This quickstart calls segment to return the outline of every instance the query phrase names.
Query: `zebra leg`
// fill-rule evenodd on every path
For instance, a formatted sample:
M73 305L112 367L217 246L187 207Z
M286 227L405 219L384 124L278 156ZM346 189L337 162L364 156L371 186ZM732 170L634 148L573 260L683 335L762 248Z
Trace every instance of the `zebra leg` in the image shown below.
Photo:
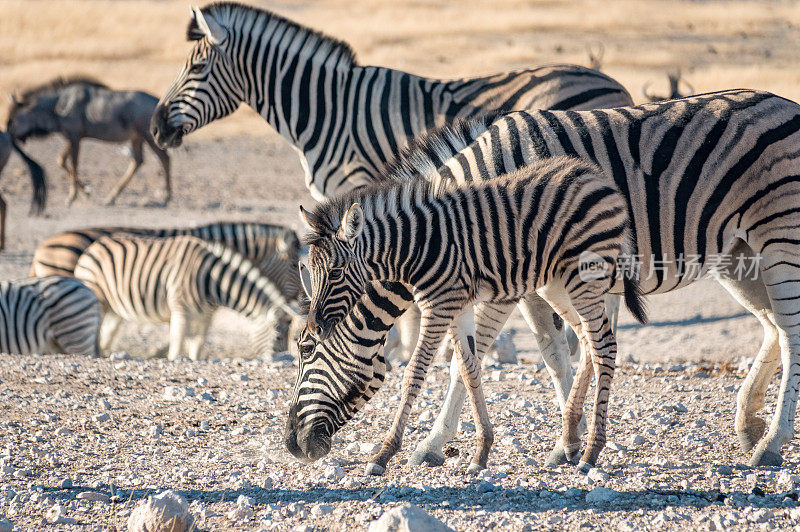
M395 325L398 334L397 338L399 341L396 347L387 353L389 359L408 360L412 354L414 350L420 334L420 324L421 314L418 305L412 305L396 320Z
M435 466L443 465L445 458L441 447L455 437L459 418L466 396L467 391L461 378L461 371L458 356L450 360L450 380L442 408L428 436L420 442L409 459L409 465L420 465L424 463ZM476 357L480 363L513 310L515 304L492 304L484 303L476 306L474 310L475 322Z
M720 279L720 284L728 290L736 300L759 319L764 329L764 338L760 349L737 395L737 409L735 421L735 428L739 441L745 452L749 452L761 438L766 426L766 422L755 414L763 407L766 390L780 362L780 348L778 340L779 332L775 325L774 317L768 295L762 279Z
M201 350L206 338L212 320L213 314L209 313L200 316L193 320L190 327L191 335L186 341L187 350L189 358L194 361L199 361Z
M402 383L401 401L392 425L386 435L380 450L367 464L365 473L369 475L382 475L389 461L401 447L404 429L413 404L424 382L426 372L436 352L437 348L444 338L455 316L455 312L438 308L436 302L432 302L422 310L420 333L417 345L405 370Z
M188 325L188 319L185 311L172 310L170 324L170 341L169 350L167 358L171 361L180 357L184 352L184 346Z
M4 250L5 244L5 233L6 209L7 205L0 193L0 251Z
M534 335L541 353L543 361L550 375L555 389L558 402L562 415L565 411L566 402L573 383L573 371L570 361L571 350L565 340L565 333L575 335L571 327L565 327L564 322L546 301L536 294L528 295L519 304L519 308ZM578 427L578 436L582 435L586 428L586 420L582 413ZM577 335L574 342L578 342Z
M113 312L108 311L104 313L100 329L100 347L101 353L108 353L114 344L118 335L122 321L122 318Z
M476 451L471 461L468 471L475 472L486 469L489 453L494 440L494 436L481 384L481 359L476 356L475 328L474 313L473 308L468 308L462 315L457 318L451 330L453 340L454 358L460 367L461 380L467 387L471 402L473 418L476 426Z
M800 249L785 249L767 254L762 252L761 271L774 315L775 324L778 330L778 340L781 350L782 374L777 403L768 431L756 446L750 461L751 466L779 466L782 462L780 448L791 439L793 434L798 392L800 388L800 325L797 320L800 309L800 269L796 265Z
M619 311L621 302L621 296L613 294L607 294L605 299L606 305L606 311L610 321L612 330L616 335L619 315ZM569 348L570 360L579 356L578 350L579 344L578 338L574 330L570 327L566 327L566 336Z
M121 192L128 184L143 162L143 139L137 135L131 139L131 160L125 173L115 186L105 201L105 205L113 205L116 199Z

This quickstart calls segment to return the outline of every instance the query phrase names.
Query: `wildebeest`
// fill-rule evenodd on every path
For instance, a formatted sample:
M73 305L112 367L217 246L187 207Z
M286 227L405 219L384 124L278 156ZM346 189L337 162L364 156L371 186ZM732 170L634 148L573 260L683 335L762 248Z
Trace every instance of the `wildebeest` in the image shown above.
M19 147L6 132L0 130L0 174L8 161L13 150L16 151L27 165L29 170L33 188L33 194L30 211L31 214L40 214L44 208L46 197L45 175L42 167L21 150ZM4 249L5 241L5 229L6 203L0 193L0 250Z
M118 143L130 142L131 152L131 162L124 176L116 185L106 200L106 204L112 204L143 162L143 143L147 143L158 157L164 170L166 194L165 203L171 199L170 168L168 154L156 145L149 131L150 118L158 102L157 98L144 92L128 90L120 91L111 89L103 83L87 77L60 77L32 88L14 97L8 120L8 131L14 139L23 141L27 138L59 133L67 140L67 146L58 159L59 164L68 174L71 180L67 205L71 204L80 189L88 195L85 185L78 178L78 160L80 139L89 138ZM71 166L67 161L68 156L71 160Z

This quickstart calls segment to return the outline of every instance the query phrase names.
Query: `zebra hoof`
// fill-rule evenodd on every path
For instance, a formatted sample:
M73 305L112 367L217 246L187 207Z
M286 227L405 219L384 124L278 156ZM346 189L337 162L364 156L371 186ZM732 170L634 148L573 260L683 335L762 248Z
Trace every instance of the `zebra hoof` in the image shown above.
M750 452L758 443L762 437L766 428L766 424L764 420L756 417L742 432L737 432L738 439L742 448L746 452Z
M577 471L580 473L588 473L590 469L591 469L595 466L587 462L581 460L578 464L577 467Z
M385 472L385 467L379 465L374 463L368 463L365 468L365 475L372 476L382 476Z
M754 467L767 466L780 466L782 463L782 458L780 454L766 449L765 447L763 450L757 449L749 461L750 466Z
M467 469L467 473L469 474L476 475L485 469L487 468L485 467L475 463L470 463L470 464Z
M545 463L545 467L557 467L564 464L568 463L568 461L563 447L559 446L552 450Z
M445 462L446 458L443 454L432 450L426 451L415 451L409 459L408 461L408 465L415 466L427 465L434 467L442 466Z

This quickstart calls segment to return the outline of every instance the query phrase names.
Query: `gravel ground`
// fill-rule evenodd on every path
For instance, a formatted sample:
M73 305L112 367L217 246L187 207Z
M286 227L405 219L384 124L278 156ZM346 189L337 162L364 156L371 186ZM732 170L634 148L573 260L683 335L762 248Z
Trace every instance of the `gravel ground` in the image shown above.
M1 362L0 406L6 413L0 426L0 511L20 529L40 529L47 521L60 519L64 529L123 528L132 508L149 494L172 488L186 497L201 529L359 530L401 501L411 501L457 530L491 529L530 530L592 528L629 530L790 528L800 521L800 448L796 439L785 448L783 468L749 468L732 432L735 394L740 375L726 366L623 364L615 382L608 445L598 467L585 476L568 467L548 469L542 465L559 431L559 417L548 375L542 367L531 364L487 368L487 398L497 434L489 470L476 477L464 473L472 447L473 428L465 412L459 439L447 446L448 462L437 468L405 466L406 457L430 427L446 382L447 368L441 364L433 368L401 451L383 478L362 476L363 465L389 423L389 415L398 403L400 372L392 372L384 389L335 439L331 455L311 466L295 462L282 445L284 412L295 368L251 360L184 361L93 359L64 356L5 356Z
M129 512L149 494L172 488L186 497L201 529L363 529L387 509L407 500L459 530L576 529L745 529L790 528L799 522L800 452L798 437L785 447L783 469L749 469L733 433L734 398L749 356L755 355L762 338L761 326L712 281L649 300L651 325L639 327L624 310L620 321L620 367L613 389L608 447L590 478L569 468L547 470L542 465L559 432L560 418L548 374L537 363L539 357L533 338L517 312L508 323L523 365L487 369L485 386L497 437L488 472L477 478L464 474L474 434L464 413L466 431L450 446L452 457L440 468L409 468L402 464L432 424L447 381L446 367L433 368L400 454L382 479L360 475L373 446L379 443L399 400L400 371L392 372L384 389L340 435L330 456L311 466L295 462L281 444L286 408L295 369L249 359L248 323L230 312L219 312L204 352L212 359L197 363L138 360L166 341L166 327L128 325L116 349L128 351L135 359L90 359L66 356L2 356L0 364L0 512L19 529L39 530L52 520L65 529L124 528ZM280 138L241 136L219 141L195 137L174 154L175 200L166 208L159 203L162 182L151 156L116 208L105 208L86 198L65 209L66 182L53 162L63 143L57 139L27 143L26 150L47 166L50 200L46 217L26 217L30 188L18 159L13 157L0 183L9 206L8 248L0 257L1 278L25 277L37 241L59 230L106 224L173 226L222 219L262 220L298 226L296 205L313 203L303 186L296 156ZM126 166L118 148L91 142L82 150L81 171L101 199ZM777 376L767 394L774 402Z

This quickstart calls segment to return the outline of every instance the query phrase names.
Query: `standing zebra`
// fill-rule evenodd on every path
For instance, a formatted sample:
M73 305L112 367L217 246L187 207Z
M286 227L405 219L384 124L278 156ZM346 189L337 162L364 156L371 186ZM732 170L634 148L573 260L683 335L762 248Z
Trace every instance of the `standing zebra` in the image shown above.
M575 65L557 65L507 72L491 76L444 81L422 77L392 69L358 64L351 46L268 11L236 3L222 2L194 9L187 33L188 40L197 41L172 86L165 92L152 118L153 136L161 146L179 146L185 135L235 111L244 102L256 111L297 150L305 173L306 185L315 199L322 200L381 179L383 167L418 135L461 118L472 117L502 109L591 109L633 105L630 95L618 82L599 72ZM400 322L402 350L410 353L417 339L413 337L415 315L409 311ZM615 322L619 301L614 299L610 314Z
M256 318L273 325L286 315L293 316L294 312L278 288L256 265L238 253L220 243L210 243L191 236L156 238L140 238L122 235L103 237L88 247L77 262L75 276L86 283L98 296L104 309L118 325L122 320L156 323L170 323L170 341L168 357L171 361L184 353L184 343L188 343L188 355L193 360L197 360L214 311L220 307L227 307L249 318ZM284 333L278 350L285 352L287 337ZM276 346L259 345L260 353ZM113 329L107 341L113 339Z
M324 203L303 217L311 230L306 270L311 301L307 328L322 339L329 337L333 325L341 321L337 314L340 303L346 315L369 281L401 282L410 286L422 314L420 339L408 367L420 367L422 377L449 328L460 363L462 381L468 383L477 431L477 449L470 468L477 470L485 468L493 436L480 383L480 359L476 357L474 303L492 305L505 320L522 297L537 290L579 334L585 356L609 365L616 359L616 344L605 310L604 297L614 283L619 258L632 253L627 204L611 178L594 166L575 158L559 157L536 162L502 178L455 187L439 186L424 179L377 184ZM382 474L390 458L399 450L410 407L400 409L383 449L371 460L372 473ZM645 319L635 279L622 278L627 306L642 323ZM406 374L403 385L404 407L414 400L413 380L421 375ZM587 255L602 268L599 275L584 275L580 272ZM601 433L587 457L593 464L605 440ZM321 441L299 447L331 445L324 432L311 437ZM595 427L602 433L601 401L595 407ZM612 377L600 375L601 386Z
M480 122L460 131L475 141L447 158L436 174L459 183L490 179L547 157L570 154L595 163L613 178L627 202L637 247L634 267L640 271L640 287L645 294L659 294L685 286L712 273L733 296L757 317L766 331L762 346L738 396L735 428L744 449L753 452L750 462L755 465L780 464L780 448L791 439L800 377L800 326L794 322L800 296L799 250L795 236L800 219L797 197L800 191L800 159L795 148L800 144L800 105L763 91L735 90L627 108L579 112L540 111L507 113L485 128ZM589 382L589 360L584 357L564 413L564 432L549 460L552 464L573 457L579 444L574 431ZM769 380L782 360L783 368L777 406L766 434L764 421L757 417ZM442 431L459 414L464 393L457 397L460 384L451 371L451 387L434 428ZM333 309L313 308L316 322L328 326L340 320L355 294L348 294L346 303ZM316 409L301 396L296 399L309 410L302 423L323 423L331 408ZM439 242L423 231L412 250ZM408 365L415 391L421 386L421 368ZM445 154L433 148L426 152L434 167ZM383 227L385 237L394 239L402 227ZM353 276L336 281L347 292ZM543 323L551 314L540 306L538 320ZM596 448L597 427L592 427L592 441L588 451ZM443 439L434 435L426 442L439 447ZM596 390L595 401L606 394L605 384ZM333 379L324 369L314 379ZM739 266L749 264L752 271L743 272ZM613 374L613 365L600 370ZM619 294L621 287L616 285L611 290Z
M0 281L0 353L30 354L37 353L51 354L58 353L81 354L99 356L98 338L102 313L95 293L75 278L60 277L46 277L16 281Z

